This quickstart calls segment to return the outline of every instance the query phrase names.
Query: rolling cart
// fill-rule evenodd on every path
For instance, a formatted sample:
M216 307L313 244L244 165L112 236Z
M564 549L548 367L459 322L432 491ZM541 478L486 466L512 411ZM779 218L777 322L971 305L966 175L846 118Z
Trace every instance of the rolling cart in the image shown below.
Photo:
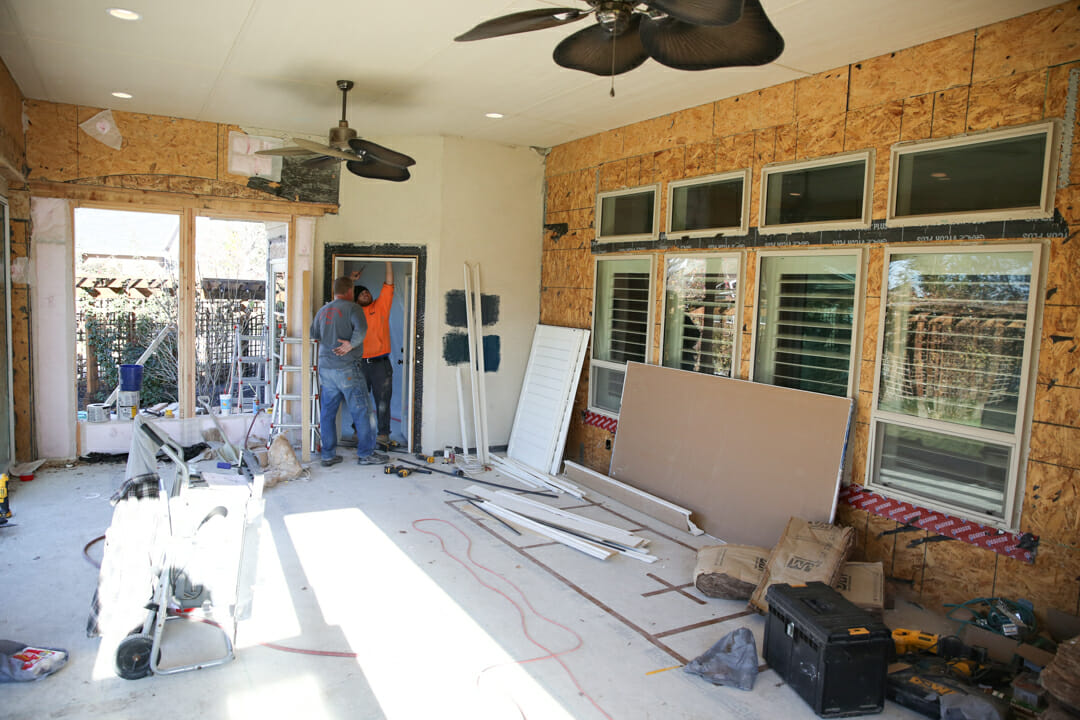
M136 417L125 482L113 498L114 516L109 530L88 630L115 646L115 670L120 677L135 680L151 674L170 674L222 665L234 659L234 644L237 622L249 614L256 562L258 534L264 508L262 470L249 451L242 465L245 474L204 475L192 469L184 455L184 449L151 420ZM170 661L168 625L176 621L200 622L213 629L205 632L216 635L220 650L178 663ZM159 451L172 461L173 477L168 481L156 472ZM202 422L198 416L189 422Z

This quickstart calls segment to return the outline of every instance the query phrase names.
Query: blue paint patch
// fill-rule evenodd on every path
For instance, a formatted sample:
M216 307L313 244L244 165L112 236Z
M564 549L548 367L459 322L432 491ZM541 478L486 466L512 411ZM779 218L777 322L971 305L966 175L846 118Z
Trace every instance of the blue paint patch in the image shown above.
M467 327L467 316L464 290L450 290L445 295L446 310L445 321L448 326L462 328ZM482 326L490 326L498 323L500 312L500 296L495 295L481 294L480 307L481 322Z
M464 333L447 333L443 338L443 358L448 365L454 366L467 364L469 359L468 335Z
M499 335L484 335L482 341L485 372L497 372L501 362L501 339Z

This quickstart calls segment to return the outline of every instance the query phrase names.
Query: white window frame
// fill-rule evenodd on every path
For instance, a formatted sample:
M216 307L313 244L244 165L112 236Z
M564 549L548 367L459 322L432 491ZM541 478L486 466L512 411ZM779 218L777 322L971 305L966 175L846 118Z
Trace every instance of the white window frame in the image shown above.
M659 214L660 184L652 184L619 190L596 193L595 219L596 241L600 243L607 243L646 240L656 240L659 236ZM652 227L649 233L641 233L621 235L601 235L604 201L622 196L643 194L651 191L653 195Z
M892 146L890 156L890 169L886 223L890 226L900 227L904 226L1008 220L1036 219L1052 217L1056 189L1054 177L1057 158L1058 124L1055 120L999 130L994 130L942 139L900 142ZM899 161L902 156L937 150L974 145L1036 134L1045 133L1047 140L1044 156L1043 181L1040 206L982 211L896 216L896 196L899 189Z
M865 260L863 248L853 249L798 251L758 251L756 259L755 288L748 375L751 382L762 382L755 378L756 357L759 350L759 319L762 284L762 268L763 260L768 257L831 256L849 256L855 258L855 290L852 314L852 332L846 397L854 398L858 387L858 378L861 365L862 332L863 328L862 317L865 291L863 278L864 274Z
M596 257L594 261L592 316L590 331L590 342L596 343L596 305L600 262L637 259L649 259L649 279L647 325L648 338L646 346L644 363L649 364L653 363L653 353L655 322L656 265L658 261L654 253L622 254ZM594 386L594 367L625 372L626 364L594 358L595 345L592 344L589 351L589 387L587 405L589 410L609 417L619 418L619 414L607 408L596 406L593 401Z
M712 252L710 253L670 253L665 255L663 267L663 282L660 288L662 296L660 339L661 347L657 362L663 365L663 347L665 340L667 309L667 277L668 263L673 260L680 259L719 259L734 258L737 262L737 283L735 309L736 325L733 342L732 356L732 369L731 378L738 378L740 374L742 335L741 328L744 308L745 254L740 252Z
M871 226L873 199L873 184L875 164L875 151L870 149L839 154L810 160L766 164L762 169L758 230L759 234L765 235L769 234L834 230L867 229ZM861 159L864 163L862 210L859 218L846 220L766 225L768 192L768 181L771 176L796 171L800 171L850 163Z
M730 235L745 235L748 231L749 224L750 190L750 168L740 170L669 182L667 192L667 208L665 220L665 226L669 235L676 237L706 237ZM728 181L736 179L742 179L742 207L740 213L740 224L733 226L727 226L688 231L684 230L673 230L672 225L674 202L674 193L677 188L709 184Z
M1022 507L1024 468L1027 459L1035 378L1034 373L1037 366L1042 309L1042 289L1045 285L1047 254L1040 243L999 245L952 245L940 247L920 247L886 246L883 260L882 292L878 325L874 380L865 476L866 487L880 494L934 510L1006 530L1018 530ZM980 249L988 253L1029 251L1033 253L1029 305L1024 344L1025 349L1020 372L1021 387L1019 392L1016 416L1017 420L1013 433L968 426L878 409L887 303L889 263L892 255L962 253L971 253ZM999 518L956 506L875 482L880 462L879 428L883 423L920 430L926 430L1009 448L1010 456L1003 517ZM1011 442L1004 441L1011 436Z

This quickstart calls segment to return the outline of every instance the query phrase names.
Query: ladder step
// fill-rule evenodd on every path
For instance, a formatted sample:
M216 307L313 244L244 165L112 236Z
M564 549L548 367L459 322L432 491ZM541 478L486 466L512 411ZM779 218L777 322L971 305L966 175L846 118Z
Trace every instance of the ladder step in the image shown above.
M276 399L285 400L300 400L302 396L297 394L279 394L275 396Z
M304 427L300 424L272 423L271 426L272 429L276 428L293 429L299 429Z

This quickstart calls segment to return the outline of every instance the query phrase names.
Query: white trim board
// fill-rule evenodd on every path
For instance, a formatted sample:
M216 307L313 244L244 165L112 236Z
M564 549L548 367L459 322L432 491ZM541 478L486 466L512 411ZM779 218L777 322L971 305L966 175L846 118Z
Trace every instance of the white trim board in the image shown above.
M704 532L691 521L691 511L590 469L567 460L564 464L564 474L571 480L629 507L644 513L674 528L686 531L693 535L700 535Z
M506 453L508 458L545 473L558 473L565 445L574 399L585 358L589 330L542 325L537 325Z

